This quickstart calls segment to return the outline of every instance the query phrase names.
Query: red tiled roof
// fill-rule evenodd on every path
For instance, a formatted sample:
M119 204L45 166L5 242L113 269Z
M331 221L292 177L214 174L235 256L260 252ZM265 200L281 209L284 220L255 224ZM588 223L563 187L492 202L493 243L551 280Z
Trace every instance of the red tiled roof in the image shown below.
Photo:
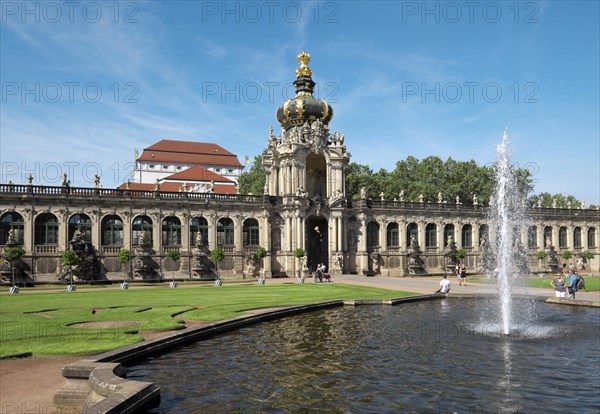
M185 181L202 181L207 182L214 181L215 183L220 182L226 182L231 183L234 182L218 174L208 170L200 166L196 166L185 170L166 177L163 179L166 181L170 180Z
M209 143L169 140L162 140L157 143L145 148L138 161L145 161L168 162L189 164L222 165L239 167L243 167L235 155L216 144Z

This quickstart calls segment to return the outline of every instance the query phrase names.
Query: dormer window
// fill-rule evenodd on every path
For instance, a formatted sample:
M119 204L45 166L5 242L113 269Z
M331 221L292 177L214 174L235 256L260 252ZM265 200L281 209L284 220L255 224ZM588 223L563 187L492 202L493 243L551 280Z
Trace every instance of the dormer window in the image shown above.
M150 170L151 169L154 169L155 167L155 165L149 165Z
M165 170L169 168L169 167L165 165L164 167L163 165L163 169L165 169Z

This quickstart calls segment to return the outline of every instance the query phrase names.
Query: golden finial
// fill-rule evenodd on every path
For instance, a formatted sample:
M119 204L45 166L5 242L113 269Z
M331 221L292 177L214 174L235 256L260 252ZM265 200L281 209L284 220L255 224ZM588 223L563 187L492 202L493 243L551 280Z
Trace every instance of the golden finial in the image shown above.
M312 70L307 66L310 60L310 55L304 51L301 52L301 53L297 55L297 59L300 64L300 67L295 70L297 77L304 76L309 76L309 78L312 74Z

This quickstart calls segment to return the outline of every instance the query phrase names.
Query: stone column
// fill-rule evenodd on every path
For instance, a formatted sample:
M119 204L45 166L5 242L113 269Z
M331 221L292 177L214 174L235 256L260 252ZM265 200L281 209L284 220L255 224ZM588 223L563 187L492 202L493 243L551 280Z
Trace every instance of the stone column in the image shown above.
M181 249L186 252L190 252L192 249L192 243L190 239L190 215L188 212L184 212L181 217L178 218L181 220Z
M217 233L217 215L213 212L209 213L211 214L206 215L208 226L208 246L211 251L216 247Z
M566 248L572 252L573 252L574 248L573 237L573 225L571 224L572 225L565 226L567 231L567 239Z
M24 233L23 238L24 236L23 243L24 241L23 247L26 254L33 254L33 247L34 243L33 239L34 235L34 230L33 211L30 209L26 209L22 214L24 222ZM587 240L587 233L586 238Z
M153 249L157 255L162 256L162 239L161 235L162 219L162 215L159 213L149 214L149 215L153 223L152 234L153 243L152 244Z
M473 224L472 224L473 246L475 251L481 251L481 247L479 230L480 224L481 223L477 222Z

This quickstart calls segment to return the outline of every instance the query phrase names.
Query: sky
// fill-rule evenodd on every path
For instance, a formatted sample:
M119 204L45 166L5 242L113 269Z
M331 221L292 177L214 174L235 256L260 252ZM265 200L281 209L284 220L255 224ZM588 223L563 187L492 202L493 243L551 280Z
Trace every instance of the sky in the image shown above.
M60 185L62 172L67 172L73 186L92 186L95 173L105 188L117 187L131 176L136 147L139 151L162 139L214 142L239 156L240 161L260 154L267 144L268 127L280 128L275 118L276 108L294 95L296 55L304 49L311 55L310 68L317 83L315 97L328 100L335 111L329 129L342 132L354 162L392 171L396 162L412 155L421 159L431 155L487 165L493 163L504 131L507 127L514 164L531 171L537 194L541 192L571 194L587 204L600 204L600 134L599 1L506 2L502 1L447 2L397 1L157 1L27 2L2 0L0 14L0 73L2 90L0 113L0 182L24 183L31 172L35 184Z

